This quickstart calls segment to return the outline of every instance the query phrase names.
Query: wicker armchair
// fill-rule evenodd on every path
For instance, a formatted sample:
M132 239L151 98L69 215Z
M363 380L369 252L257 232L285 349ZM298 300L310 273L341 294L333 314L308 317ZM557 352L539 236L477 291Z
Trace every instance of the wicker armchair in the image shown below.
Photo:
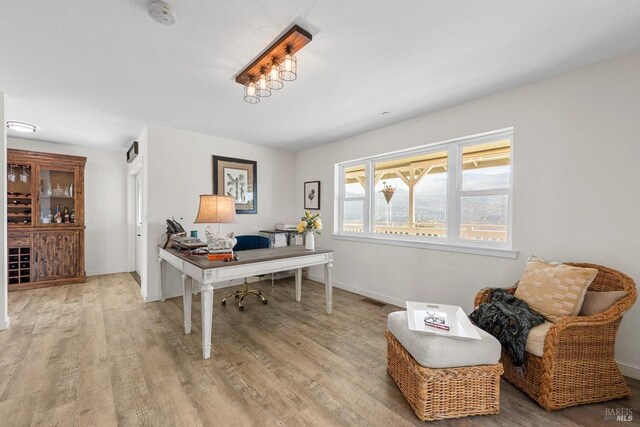
M623 313L633 305L637 296L636 286L633 280L623 273L598 265L579 263L566 263L573 266L597 268L599 272L588 290L598 292L620 290L626 291L627 295L620 299L604 312L590 316L572 316L562 317L551 326L545 338L543 356L539 357L526 352L524 367L524 375L520 376L514 367L510 357L503 351L501 361L504 367L504 377L531 397L547 410L555 410L581 404L605 401L630 395L630 390L626 384L614 358L615 338ZM486 301L490 288L485 288L478 293L475 299L475 307ZM506 289L513 293L516 287Z

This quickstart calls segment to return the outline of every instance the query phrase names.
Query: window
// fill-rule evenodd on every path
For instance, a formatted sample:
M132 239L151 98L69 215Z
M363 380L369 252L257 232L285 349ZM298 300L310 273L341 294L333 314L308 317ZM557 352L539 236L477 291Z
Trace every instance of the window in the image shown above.
M448 154L445 150L431 153L375 162L375 212L373 232L377 234L406 235L423 236L441 238L446 237L446 207Z
M501 249L511 250L512 129L499 131L372 157L356 161L338 164L336 168L340 185L338 192L336 238L354 236L373 239L377 242L407 242L430 245Z
M366 184L366 174L364 164L344 168L343 173L344 178L343 181L344 185L343 189L342 218L343 218L341 230L350 233L363 233L364 229Z
M508 228L510 183L511 179L510 138L486 143L464 146L462 150L462 187L459 195L460 203L460 226L459 239L467 241L483 241L503 243L509 242Z

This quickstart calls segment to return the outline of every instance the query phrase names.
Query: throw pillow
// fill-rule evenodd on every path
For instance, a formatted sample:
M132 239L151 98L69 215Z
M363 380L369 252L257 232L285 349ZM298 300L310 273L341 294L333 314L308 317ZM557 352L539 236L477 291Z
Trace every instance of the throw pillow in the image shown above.
M604 292L587 292L585 296L583 304L579 314L581 316L589 316L601 313L608 309L616 302L628 293L624 291L608 291Z
M563 316L577 316L582 306L585 294L588 288L598 273L598 269L575 267L556 262L552 262L531 256L528 261L515 293L516 297L522 299L533 309L550 321L554 321Z

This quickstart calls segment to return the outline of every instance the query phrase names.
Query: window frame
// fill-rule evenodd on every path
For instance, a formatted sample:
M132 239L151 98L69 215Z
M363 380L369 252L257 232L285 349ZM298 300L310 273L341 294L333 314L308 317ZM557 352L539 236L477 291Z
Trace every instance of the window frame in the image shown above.
M335 235L339 232L343 235L363 236L368 235L368 230L370 230L369 217L369 200L372 196L368 190L370 178L369 167L368 162L358 161L353 161L336 164L336 170L341 180L336 180L338 187L338 191L337 191L339 203L334 204L336 205L338 211L336 216L338 219L339 228L333 230ZM345 169L355 166L364 166L365 170L365 181L366 185L364 189L365 195L361 197L345 197L345 187L344 183ZM344 204L348 201L363 201L363 233L344 231L342 229L342 225L344 221Z
M353 240L392 245L429 248L457 252L463 252L512 258L516 258L518 252L513 249L513 199L514 177L514 136L513 127L434 143L335 164L335 217L333 238L341 240ZM446 237L436 237L409 235L393 235L377 234L373 232L373 215L375 208L375 163L427 154L446 150L447 156L446 226L447 232ZM507 138L510 143L510 171L508 188L481 190L462 190L463 166L463 148ZM461 231L462 203L463 196L507 195L507 242L468 240L460 238ZM344 197L345 168L361 165L365 166L365 195L361 197ZM344 201L363 200L363 233L343 231L344 209Z

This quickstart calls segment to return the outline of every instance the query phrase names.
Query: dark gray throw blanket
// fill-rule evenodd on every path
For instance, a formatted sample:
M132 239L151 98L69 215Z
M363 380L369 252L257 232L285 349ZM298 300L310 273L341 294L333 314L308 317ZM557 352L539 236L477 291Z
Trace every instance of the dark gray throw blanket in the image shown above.
M519 369L524 363L525 344L529 333L532 328L544 322L543 317L531 310L526 303L500 288L495 288L490 290L488 302L482 304L468 316L480 328L497 338L502 345L512 357L514 366Z

